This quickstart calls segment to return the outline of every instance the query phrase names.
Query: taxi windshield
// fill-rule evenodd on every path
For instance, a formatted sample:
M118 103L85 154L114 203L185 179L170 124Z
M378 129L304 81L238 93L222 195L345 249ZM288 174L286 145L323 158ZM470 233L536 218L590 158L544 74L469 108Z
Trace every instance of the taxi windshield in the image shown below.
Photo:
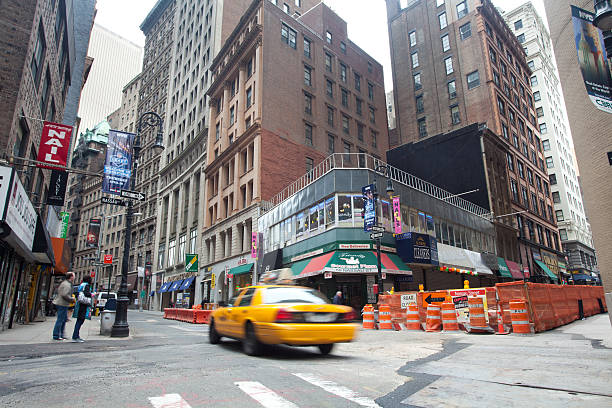
M315 289L303 288L277 287L273 287L271 288L266 288L263 292L263 304L270 304L293 303L327 304L331 302L321 293Z

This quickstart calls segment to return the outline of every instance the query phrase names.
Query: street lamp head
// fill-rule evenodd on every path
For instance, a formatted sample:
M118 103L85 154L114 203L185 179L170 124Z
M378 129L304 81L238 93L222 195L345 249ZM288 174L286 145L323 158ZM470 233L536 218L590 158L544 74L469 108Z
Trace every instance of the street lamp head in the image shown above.
M595 17L593 23L597 27L604 32L612 30L612 0L594 0Z
M389 177L387 180L387 184L386 191L389 196L391 196L394 192L393 184L391 179Z
M165 148L163 141L163 134L161 131L157 133L157 136L153 148L155 155L159 155Z

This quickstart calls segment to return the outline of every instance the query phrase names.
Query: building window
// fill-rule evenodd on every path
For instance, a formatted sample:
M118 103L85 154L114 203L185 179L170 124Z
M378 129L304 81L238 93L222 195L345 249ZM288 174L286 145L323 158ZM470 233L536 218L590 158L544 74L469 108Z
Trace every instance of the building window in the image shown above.
M506 124L502 123L502 134L505 140L509 140L509 130Z
M517 40L521 43L524 43L525 41L525 34L521 34L517 36Z
M441 39L443 52L446 52L450 50L450 43L449 36L450 35L446 34L441 37Z
M511 179L511 190L514 201L519 202L518 190L518 186L516 181L513 179Z
M291 48L296 49L296 31L290 28L290 27L283 23L281 26L281 38L284 43L288 44Z
M418 120L418 126L419 138L425 138L427 137L427 133L426 120L425 118L422 118Z
M40 106L41 118L46 116L47 107L50 93L51 89L51 80L49 68L47 67L45 78L41 92Z
M523 202L523 203L528 209L529 207L529 203L528 192L526 188L522 186L521 191Z
M505 104L503 100L498 96L497 101L498 99L498 107L501 115L505 115Z
M538 118L544 116L543 108L542 107L538 107L537 109L536 107L536 114Z
M439 7L444 4L444 0L436 0L436 7Z
M559 229L559 234L561 241L566 241L568 240L568 236L567 231L566 229Z
M328 151L331 155L332 154L335 152L335 139L334 135L330 134L328 134Z
M328 97L333 98L333 84L331 80L327 79L326 82L326 93Z
M475 71L470 73L466 76L467 80L468 89L472 89L480 85L479 71Z
M517 20L514 24L515 31L516 30L518 30L523 28L523 24L522 19Z
M288 4L284 3L283 6L283 11L287 14L291 13L290 12L290 8Z
M522 162L517 160L517 164L519 176L523 179L525 179L524 166Z
M553 173L549 175L549 181L551 185L556 185L557 183L557 181L556 174Z
M424 110L424 106L423 95L418 95L416 98L416 109L417 113L422 113Z
M465 0L458 4L457 5L457 16L459 20L468 14L468 10L467 3Z
M305 37L303 43L304 51L304 55L305 57L310 59L311 57L311 46L312 44L310 40L306 38Z
M547 156L549 157L546 157L546 167L549 168L554 168L554 162L552 157L551 156Z
M333 41L332 35L333 34L329 31L326 31L326 41L328 44L332 44L332 39Z
M325 65L326 69L328 72L332 72L332 57L329 53L325 53Z
M305 125L305 141L306 145L311 146L313 146L313 126L307 123Z
M556 210L555 213L557 221L557 222L564 221L564 215L562 210Z
M168 262L167 267L171 267L175 265L176 250L176 241L177 240L173 239L169 241L168 254Z
M538 85L538 80L536 75L535 75L530 78L530 83L532 87Z
M527 176L529 184L533 186L534 185L534 181L533 172L530 168L527 168Z
M342 53L345 54L346 54L346 45L342 40L340 43L340 48Z
M310 67L306 66L304 66L304 84L308 86L312 86L312 70Z
M547 132L547 127L546 123L542 123L539 125L540 133L542 134L546 134Z
M349 125L349 119L347 116L343 115L342 116L342 123L343 131L348 134L350 130Z
M447 87L448 91L449 99L453 99L456 98L457 94L456 93L456 84L455 80L453 80L448 82Z
M42 64L44 59L46 48L46 44L44 36L43 26L41 21L38 28L38 34L36 43L32 57L31 63L30 65L33 78L37 87L40 80L42 68Z
M235 120L235 107L233 106L231 107L230 108L230 112L229 125L232 126L234 124Z
M347 66L341 63L340 66L340 78L342 82L346 83L347 81Z
M333 127L334 125L334 110L333 108L328 106L327 109L327 121L329 126Z
M361 89L361 85L360 87L361 81L361 77L358 73L354 73L354 81L355 89L358 91L362 90Z
M470 37L471 37L471 23L469 22L459 27L460 36L461 40L464 40Z
M356 111L359 116L363 115L362 114L362 107L363 101L361 99L357 98L356 99Z
M419 63L418 52L413 52L411 55L412 68L415 68L419 66Z
M550 141L547 139L542 141L543 150L545 151L549 151L550 149Z
M444 60L446 73L448 75L452 74L454 72L453 67L452 57L449 57Z
M308 157L305 158L306 164L306 172L310 172L313 170L314 166L314 161L312 158Z
M220 122L216 124L215 131L215 137L216 141L219 141L220 137Z
M533 93L533 98L535 102L537 102L541 100L540 92L538 91L537 91Z
M461 122L460 117L459 111L459 107L457 106L452 106L450 109L452 123L453 125L457 124Z
M358 140L363 142L364 140L364 125L358 123L357 126L357 134Z
M344 153L345 153L349 154L350 152L351 146L349 142L343 141L343 147Z
M409 38L410 46L412 47L416 45L417 44L416 31L411 31L409 34Z
M514 172L514 160L513 156L509 153L507 153L507 161L509 170Z
M374 124L375 122L375 109L373 107L369 107L369 114L370 122Z
M422 87L421 78L421 74L419 73L417 73L413 75L414 83L414 87L415 91L420 90Z
M344 107L348 107L348 91L344 89L341 89L341 100L342 104Z
M441 30L446 28L447 26L447 20L446 13L444 12L438 15L438 16L440 28Z
M560 193L558 192L552 192L553 203L557 204L561 203L560 197Z
M246 91L246 108L248 109L252 104L252 87L249 87Z

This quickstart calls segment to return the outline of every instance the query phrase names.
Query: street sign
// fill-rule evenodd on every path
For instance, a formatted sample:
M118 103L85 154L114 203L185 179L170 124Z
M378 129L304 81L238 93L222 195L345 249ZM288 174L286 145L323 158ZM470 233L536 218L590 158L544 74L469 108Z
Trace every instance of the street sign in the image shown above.
M401 295L401 309L405 309L407 308L409 304L416 304L417 302L417 296L416 292L411 294L405 294Z
M107 204L122 206L126 206L126 202L123 200L118 199L110 197L103 196L101 199L101 202Z
M386 229L382 226L375 225L371 227L371 231L376 232L384 232L385 230Z
M452 300L450 296L448 296L446 292L425 292L423 295L423 307L427 308L426 307L431 304L440 305L448 299L448 302Z
M379 239L383 237L383 232L375 232L370 234L370 238L374 240L375 239Z
M132 199L140 201L145 201L146 196L143 193L129 190L123 190L123 188L120 192L120 196L124 198Z
M112 254L105 254L103 258L103 263L106 264L112 264L113 256Z

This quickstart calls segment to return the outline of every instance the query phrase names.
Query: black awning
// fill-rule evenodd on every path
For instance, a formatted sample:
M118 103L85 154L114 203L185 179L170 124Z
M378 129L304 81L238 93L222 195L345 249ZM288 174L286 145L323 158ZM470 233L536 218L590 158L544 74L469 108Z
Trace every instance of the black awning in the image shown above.
M259 275L268 271L282 268L282 249L277 249L264 254L263 259L258 269Z
M32 252L37 263L48 264L55 266L55 258L50 236L39 214L38 216L33 244L32 248Z

